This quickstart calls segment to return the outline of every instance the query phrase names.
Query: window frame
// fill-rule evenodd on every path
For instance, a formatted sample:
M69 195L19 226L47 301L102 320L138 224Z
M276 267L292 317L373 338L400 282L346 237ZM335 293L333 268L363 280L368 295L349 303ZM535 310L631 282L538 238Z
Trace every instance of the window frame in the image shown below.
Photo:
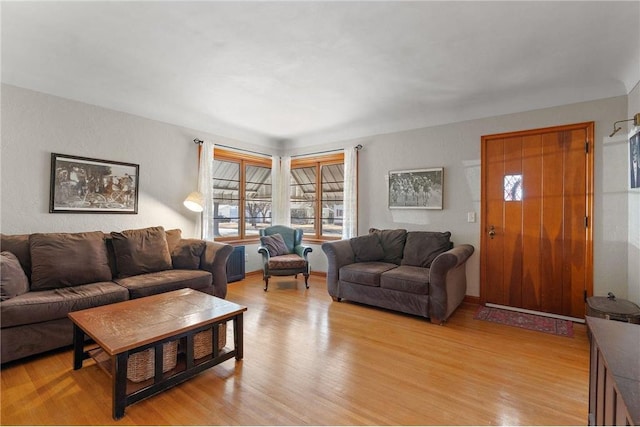
M321 234L322 230L322 166L326 166L338 164L344 164L344 152L340 152L331 154L313 156L291 159L291 170L298 168L310 167L314 166L316 169L315 195L314 218L314 235L305 235L304 240L311 243L321 243L327 241L341 240L341 236L324 236ZM343 193L344 191L344 180L343 182ZM344 193L343 195L343 203L344 201Z
M226 237L220 236L215 237L216 241L228 243L250 243L259 241L259 235L251 236L246 236L246 167L250 166L265 167L272 171L272 161L271 157L262 157L244 153L218 148L214 148L214 160L231 162L239 164L239 171L238 230L238 235ZM212 216L211 221L216 221Z

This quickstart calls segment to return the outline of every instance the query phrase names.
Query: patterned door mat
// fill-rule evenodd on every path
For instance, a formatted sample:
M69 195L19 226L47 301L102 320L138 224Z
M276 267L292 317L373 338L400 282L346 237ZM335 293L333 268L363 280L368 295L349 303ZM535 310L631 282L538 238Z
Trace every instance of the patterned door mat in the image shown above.
M573 337L573 322L566 320L508 310L499 309L491 307L480 306L474 315L474 319L488 321L505 325L567 337Z

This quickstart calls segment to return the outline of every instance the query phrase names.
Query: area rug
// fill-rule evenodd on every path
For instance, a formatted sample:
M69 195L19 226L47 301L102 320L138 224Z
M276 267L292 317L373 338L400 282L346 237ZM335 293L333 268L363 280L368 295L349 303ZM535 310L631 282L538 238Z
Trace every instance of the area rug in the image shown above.
M483 320L510 326L552 334L567 337L573 337L573 322L566 320L559 319L543 316L513 311L481 306L474 315L474 319Z

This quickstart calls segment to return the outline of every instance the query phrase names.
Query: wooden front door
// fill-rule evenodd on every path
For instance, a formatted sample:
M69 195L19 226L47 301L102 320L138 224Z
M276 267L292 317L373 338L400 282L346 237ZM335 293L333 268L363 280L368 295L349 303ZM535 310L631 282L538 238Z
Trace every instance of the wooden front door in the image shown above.
M592 256L593 122L488 136L482 136L481 178L482 217L480 298L482 303L489 303L579 318L583 318L585 313L585 296L592 294L593 280Z

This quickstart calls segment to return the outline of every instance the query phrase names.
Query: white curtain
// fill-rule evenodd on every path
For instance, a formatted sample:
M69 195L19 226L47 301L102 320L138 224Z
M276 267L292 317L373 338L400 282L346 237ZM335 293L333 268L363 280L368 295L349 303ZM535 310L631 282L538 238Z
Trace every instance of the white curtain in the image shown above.
M342 239L348 239L357 236L357 159L358 151L354 148L348 148L344 150L344 202Z
M214 143L210 141L204 141L200 155L198 182L198 191L202 194L204 205L202 214L196 223L196 231L200 233L201 237L206 240L214 241L214 236L213 215L214 211L213 196L213 175L214 153Z
M290 201L289 196L290 184L291 156L277 157L279 156L272 156L272 170L271 174L272 180L272 224L290 226Z

